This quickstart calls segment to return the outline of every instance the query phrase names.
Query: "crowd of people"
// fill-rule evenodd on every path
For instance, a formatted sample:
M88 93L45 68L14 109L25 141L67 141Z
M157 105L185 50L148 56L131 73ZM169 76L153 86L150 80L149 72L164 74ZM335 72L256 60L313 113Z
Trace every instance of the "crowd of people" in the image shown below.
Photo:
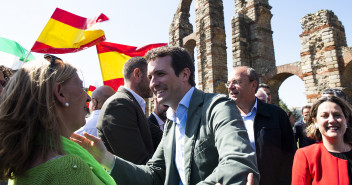
M227 83L228 95L205 93L195 88L195 70L192 58L184 48L172 46L165 46L150 50L145 57L132 57L123 67L124 84L116 92L108 86L98 87L90 96L85 92L75 67L52 55L45 55L45 60L32 61L25 64L15 73L3 66L0 67L0 179L11 184L144 184L190 185L197 184L295 185L308 184L351 184L352 143L351 106L346 100L346 96L340 89L327 89L322 92L322 97L311 106L302 106L302 120L294 122L292 114L271 103L270 87L265 84L260 84L258 74L253 68L246 66L234 67ZM155 104L153 112L148 117L145 113L145 99L154 97ZM85 120L87 113L87 102L89 102L89 117Z

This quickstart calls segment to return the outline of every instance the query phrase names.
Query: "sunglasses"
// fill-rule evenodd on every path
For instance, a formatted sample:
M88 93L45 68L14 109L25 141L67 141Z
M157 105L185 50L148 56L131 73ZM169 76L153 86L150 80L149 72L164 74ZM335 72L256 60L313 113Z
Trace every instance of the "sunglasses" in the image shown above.
M0 85L3 87L5 87L7 83L5 80L0 80Z
M53 70L58 59L61 63L62 61L62 59L53 55L47 54L45 54L44 56L44 60L45 59L50 62L50 67L49 65L50 70Z

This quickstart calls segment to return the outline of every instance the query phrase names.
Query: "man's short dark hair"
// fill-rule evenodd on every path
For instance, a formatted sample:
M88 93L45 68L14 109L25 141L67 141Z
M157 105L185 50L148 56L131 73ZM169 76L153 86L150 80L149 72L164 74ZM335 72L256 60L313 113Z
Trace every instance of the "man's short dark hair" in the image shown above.
M8 68L2 65L0 65L0 72L2 72L4 76L4 78L6 81L7 82L8 82L13 73L12 69L10 68Z
M131 76L131 75L136 68L138 68L142 71L143 75L146 75L147 67L147 63L145 58L141 57L132 57L124 64L123 69L123 75L124 79L129 80Z
M335 88L331 88L329 89L324 89L321 94L324 95L332 95L340 98L344 100L346 100L346 95L342 90Z
M259 88L266 88L270 90L270 86L264 83L260 83L259 86Z
M306 105L302 107L301 112L302 114L303 112L303 110L306 109L311 109L311 106L310 105Z
M180 73L184 68L189 68L189 69L191 73L188 81L191 86L195 86L195 82L194 77L195 69L194 64L192 58L188 52L187 51L187 50L181 47L173 46L164 46L162 47L156 48L149 51L147 53L145 56L147 61L156 60L154 59L159 58L167 56L171 56L172 60L171 65L177 77Z

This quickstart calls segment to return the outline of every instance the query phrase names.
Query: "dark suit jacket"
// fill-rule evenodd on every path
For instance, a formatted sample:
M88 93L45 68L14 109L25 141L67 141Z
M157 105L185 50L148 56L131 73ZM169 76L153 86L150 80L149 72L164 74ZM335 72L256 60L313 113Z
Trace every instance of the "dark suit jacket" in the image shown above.
M106 101L103 106L100 113L97 124L97 129L98 137L100 137L109 151L114 154L124 159L136 164L145 164L152 156L155 150L150 129L150 126L143 111L137 101L131 93L123 87L120 87L117 92ZM161 136L161 131L159 133Z
M349 177L348 173L350 167L348 164L347 160L341 159L334 156L326 149L322 142L299 149L295 154L292 172L292 185L317 185L315 184L324 185L349 185Z
M153 144L155 149L155 151L158 146L161 140L162 136L162 130L161 130L157 120L153 114L150 114L149 118L148 116L148 121L150 125L150 128L152 136Z
M291 181L291 172L293 159L296 149L293 133L289 120L285 111L275 105L267 104L257 99L257 112L254 121L254 127L256 150L259 171L261 176L260 185L290 185Z
M254 179L257 185L259 181L259 175L256 164L256 159L254 151L250 145L247 133L243 123L242 119L234 101L230 100L223 95L207 94L195 89L192 96L188 110L184 142L185 175L186 185L205 184L214 184L218 182L222 184L246 184L248 172L254 173ZM116 156L116 162L110 174L115 180L117 184L128 184L141 185L150 184L159 185L163 184L168 185L178 185L180 181L179 175L175 163L175 122L168 120L164 128L163 138L151 160L145 165L134 165Z
M302 147L308 146L312 144L316 143L315 140L311 139L307 137L304 131L306 127L306 124L302 119L294 124L294 131L295 139L296 143L298 140L299 144L299 148L304 148Z
M154 115L154 114L151 113L149 117L148 118L149 123L150 123L158 127L159 128L160 128L159 124L157 120Z

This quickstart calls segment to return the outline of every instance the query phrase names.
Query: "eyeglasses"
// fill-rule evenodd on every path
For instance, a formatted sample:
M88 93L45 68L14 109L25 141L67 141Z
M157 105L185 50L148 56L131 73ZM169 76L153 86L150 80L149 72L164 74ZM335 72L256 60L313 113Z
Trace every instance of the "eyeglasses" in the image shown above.
M225 83L225 87L228 88L233 87L234 85L237 86L238 86L243 82L239 80L234 80L232 81L228 81ZM252 82L254 80L249 80L249 82Z
M234 80L232 81L228 81L225 83L225 87L228 88L232 87L233 85L237 86L241 84L241 81Z

